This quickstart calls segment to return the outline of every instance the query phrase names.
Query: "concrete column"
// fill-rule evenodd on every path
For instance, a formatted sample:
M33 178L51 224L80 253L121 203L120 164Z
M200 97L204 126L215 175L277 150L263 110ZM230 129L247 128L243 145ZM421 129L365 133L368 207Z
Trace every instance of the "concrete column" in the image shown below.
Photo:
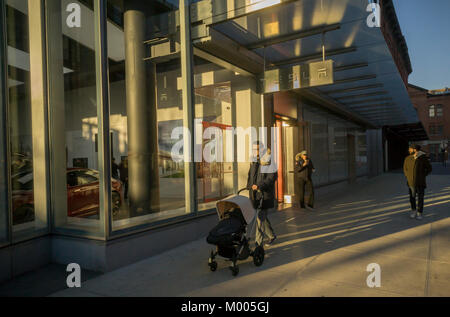
M48 160L47 145L47 128L46 123L47 117L46 98L47 92L46 88L45 65L44 26L44 13L43 2L40 1L28 0L29 45L30 51L30 83L32 83L31 96L31 115L33 159L34 202L35 216L35 229L47 228L48 204L47 196L48 190L48 177L47 164Z
M262 126L261 99L260 95L256 93L256 85L255 81L248 78L238 77L231 82L232 104L236 114L236 119L235 121L236 127L241 127L245 129L252 127L256 128L256 133L260 133L258 128ZM248 174L250 163L250 159L248 156L249 150L251 147L251 142L250 138L246 141L245 154L247 162L237 162L237 168L238 174L235 185L240 189L246 187ZM237 139L235 139L235 148L237 148ZM270 138L270 133L268 130L268 138Z
M143 43L146 39L146 19L151 13L149 6L151 2L136 0L129 0L125 2L124 22L126 69L126 91L128 134L129 150L128 154L129 172L129 188L130 210L132 216L146 211L159 212L159 184L157 140L156 93L156 69L154 64L144 61L146 54L146 47Z
M48 39L47 43L48 59L52 61L48 66L49 102L49 123L51 136L50 155L52 163L50 167L52 183L52 196L53 222L56 227L60 227L66 224L67 220L67 181L65 176L67 164L66 147L65 93L64 89L63 56L62 9L61 1L57 0L47 1L47 18L48 24L53 26L47 29L47 35Z

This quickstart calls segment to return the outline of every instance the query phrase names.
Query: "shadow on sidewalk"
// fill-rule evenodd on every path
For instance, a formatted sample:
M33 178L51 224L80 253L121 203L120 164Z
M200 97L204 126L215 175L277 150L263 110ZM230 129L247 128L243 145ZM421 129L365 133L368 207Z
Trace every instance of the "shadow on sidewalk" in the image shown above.
M251 259L238 263L240 267L239 277L279 267L308 258L314 261L314 257L338 249L352 246L378 238L385 238L382 242L361 248L365 256L389 252L396 252L400 249L411 247L416 253L418 241L429 241L431 230L424 226L450 217L450 183L440 176L439 182L430 181L431 185L426 192L425 198L424 217L422 221L409 218L410 205L406 187L402 187L404 181L403 176L393 173L381 176L374 182L370 182L364 186L355 185L350 188L350 192L333 193L330 200L326 197L322 198L315 211L308 211L290 207L284 208L269 216L277 236L275 244L266 250L266 259L262 267L257 268L253 264ZM358 258L362 255L356 252L338 260L330 262L325 266L315 268L315 273L320 272L336 265L345 265ZM227 280L232 280L232 276L217 278L210 274L209 279L201 288L205 289L209 286ZM433 237L450 231L450 225L433 229ZM231 275L224 262L221 269L223 273ZM424 252L424 259L428 257L428 251ZM395 233L395 237L388 236Z

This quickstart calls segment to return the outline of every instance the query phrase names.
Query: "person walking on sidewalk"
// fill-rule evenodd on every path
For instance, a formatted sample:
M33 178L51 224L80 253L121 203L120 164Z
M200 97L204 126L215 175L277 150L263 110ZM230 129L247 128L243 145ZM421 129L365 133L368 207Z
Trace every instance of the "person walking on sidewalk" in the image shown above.
M268 149L266 154L260 160L260 142L256 141L252 146L253 154L257 161L251 163L248 175L247 188L250 193L250 198L255 208L257 207L260 200L258 199L263 199L262 208L258 214L257 223L256 239L255 241L257 245L262 245L265 236L270 240L265 244L269 246L275 241L276 236L267 216L268 210L274 207L275 191L275 182L277 178L277 173L264 173L261 171L261 167L270 165L270 149Z
M296 155L295 160L296 160L294 172L298 176L299 194L299 202L300 208L305 209L305 190L308 191L307 203L306 208L314 211L314 189L312 179L312 174L315 170L313 163L310 159L308 155L307 151L303 151Z
M407 179L409 190L411 209L410 218L413 219L415 218L419 220L423 220L424 193L427 186L426 181L426 177L432 172L432 167L425 153L421 151L421 147L418 145L414 145L409 148L410 155L405 159L404 166L404 173ZM417 205L416 202L416 196L417 198Z

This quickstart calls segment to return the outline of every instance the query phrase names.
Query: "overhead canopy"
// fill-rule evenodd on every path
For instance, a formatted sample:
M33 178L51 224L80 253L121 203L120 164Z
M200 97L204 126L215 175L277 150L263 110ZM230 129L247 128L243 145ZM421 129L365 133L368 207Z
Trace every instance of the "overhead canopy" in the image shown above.
M424 128L421 122L417 122L417 123L410 124L406 124L394 126L389 126L389 130L394 133L402 137L410 142L415 142L428 140L429 139L425 129Z
M204 0L192 5L192 19L196 26L193 30L194 44L200 49L240 67L246 72L260 76L264 71L301 65L322 60L322 42L325 48L325 58L334 60L334 83L320 87L298 89L299 95L306 91L313 92L335 104L338 108L343 109L373 126L395 125L413 123L419 121L408 94L404 81L398 67L399 56L409 75L410 64L406 46L399 30L398 21L394 20L394 38L401 49L396 63L380 27L371 27L366 23L371 12L366 12L369 2L364 0L307 0L297 1L269 0L263 1L245 0L239 1L216 0ZM390 5L392 11L392 2L384 1L384 5ZM382 14L382 20L389 18ZM241 6L236 5L238 1Z

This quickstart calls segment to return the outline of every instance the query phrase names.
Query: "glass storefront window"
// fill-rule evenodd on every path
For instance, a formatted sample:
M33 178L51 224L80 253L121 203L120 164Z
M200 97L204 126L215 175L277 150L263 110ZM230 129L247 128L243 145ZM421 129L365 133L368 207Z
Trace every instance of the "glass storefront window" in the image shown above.
M46 164L45 159L38 150L42 150L41 139L44 135L43 128L43 102L38 104L43 97L44 92L39 90L40 83L35 83L32 91L31 86L31 79L39 69L38 64L43 62L38 59L42 52L37 51L36 42L41 36L39 27L31 27L30 21L38 22L41 17L39 12L34 11L27 0L6 0L7 69L8 103L10 153L11 213L13 228L13 240L19 240L47 229L46 185L45 172L41 168ZM32 54L35 58L32 66Z
M195 117L198 128L197 132L202 139L202 142L196 142L202 144L201 151L204 153L207 146L212 144L217 153L213 152L210 155L216 159L211 161L204 155L201 162L196 162L197 192L197 196L198 210L214 209L216 202L238 191L236 182L237 166L233 161L228 161L225 154L233 150L227 148L227 131L236 126L236 107L239 107L233 99L232 94L232 90L240 76L231 71L214 64L201 58L195 57ZM206 130L211 131L211 140L208 136L209 132L205 133ZM234 145L234 151L236 151L236 142ZM221 150L217 147L222 146ZM217 138L221 137L221 141ZM206 151L209 155L208 149Z
M305 107L304 112L304 120L308 122L310 129L310 136L311 142L310 157L314 165L316 171L312 174L312 179L315 186L325 184L329 182L329 163L328 130L327 118L326 113L312 107Z
M182 82L180 53L179 30L176 36L172 36L164 26L173 17L178 1L173 1L165 4L139 0L108 0L108 51L110 95L110 120L112 176L117 185L112 188L112 210L113 214L112 229L118 230L146 223L153 223L167 219L188 214L185 205L185 163L172 155L172 148L179 140L172 137L173 129L183 126ZM176 154L182 158L183 150Z
M331 116L329 116L328 121L328 133L329 137L328 141L329 147L329 182L338 181L342 180L348 177L348 157L347 134L347 129L344 122L337 120Z
M103 222L104 212L100 207L100 197L101 183L99 173L99 157L101 149L99 138L99 92L98 94L99 76L97 70L96 56L100 54L96 39L96 1L46 0L47 18L48 73L49 87L49 124L51 143L51 165L54 220L55 229L69 229L92 235L103 236ZM113 189L121 184L116 180L111 180ZM65 10L71 5L72 10Z
M356 133L356 172L358 176L362 176L367 175L368 171L367 159L367 139L366 132L363 130L357 130Z

